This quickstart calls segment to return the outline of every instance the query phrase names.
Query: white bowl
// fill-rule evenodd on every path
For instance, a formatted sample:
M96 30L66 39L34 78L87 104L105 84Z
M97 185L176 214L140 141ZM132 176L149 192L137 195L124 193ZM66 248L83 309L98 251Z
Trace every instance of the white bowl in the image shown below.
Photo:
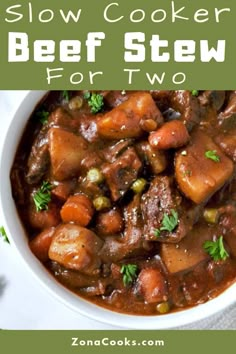
M98 321L120 327L132 329L167 329L186 325L208 317L226 308L234 302L236 298L236 284L233 285L216 298L205 303L192 308L174 313L158 316L137 316L121 314L104 309L93 304L81 298L65 288L56 281L30 251L25 233L17 213L11 190L10 177L10 173L17 147L25 127L27 121L34 109L36 105L43 97L47 91L30 91L23 100L15 112L13 116L3 143L2 155L0 159L0 200L3 217L3 222L12 246L14 246L19 255L24 261L34 276L36 281L39 281L44 288L56 299L76 312Z

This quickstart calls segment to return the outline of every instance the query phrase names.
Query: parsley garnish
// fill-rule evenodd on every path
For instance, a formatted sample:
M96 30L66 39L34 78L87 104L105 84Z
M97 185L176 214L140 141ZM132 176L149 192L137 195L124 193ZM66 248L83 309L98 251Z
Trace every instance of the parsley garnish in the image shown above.
M51 192L52 186L49 182L45 181L42 184L42 185L38 191L34 194L33 198L36 208L37 212L44 210L48 210L48 205L51 200Z
M223 236L221 236L215 241L206 241L203 245L204 250L211 256L214 261L225 260L229 257L229 255L225 249L224 247L223 240Z
M161 233L162 232L158 229L155 229L154 231L154 235L157 237L159 237Z
M205 157L214 161L215 162L220 162L220 158L217 154L217 151L215 150L210 150L205 152Z
M62 92L62 96L65 101L68 102L69 100L69 92L65 90L65 91Z
M91 112L95 114L95 113L99 112L102 108L104 104L103 100L103 96L100 94L93 93L91 94L90 92L86 92L84 95L84 100L85 98L88 102L88 104L91 108Z
M165 213L162 222L162 226L158 229L155 230L154 233L156 237L159 237L161 233L161 231L167 231L172 232L176 227L178 223L178 214L175 210L171 209L171 214L173 214L169 216L169 215Z
M197 96L199 95L199 91L197 90L192 90L191 92L192 96L198 97Z
M125 286L126 286L132 283L133 281L137 276L137 272L138 268L137 265L133 264L123 264L121 268L120 273L123 274L123 282Z
M45 111L46 110L42 110L37 112L36 111L36 116L43 125L47 124L49 115L49 112Z
M4 242L6 242L10 244L10 243L5 230L3 226L1 226L0 229L0 234L2 237Z

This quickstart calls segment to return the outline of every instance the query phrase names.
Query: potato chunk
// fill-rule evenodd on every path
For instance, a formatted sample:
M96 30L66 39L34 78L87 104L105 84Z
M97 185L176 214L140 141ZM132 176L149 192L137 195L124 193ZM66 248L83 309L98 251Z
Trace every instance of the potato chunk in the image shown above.
M167 269L171 273L176 273L193 267L210 256L204 251L203 246L204 242L208 240L212 240L212 236L209 235L209 231L208 227L199 226L195 229L192 229L185 238L180 241L178 245L169 243L165 243L161 244L161 257Z
M87 152L88 148L88 144L83 138L65 130L60 128L51 128L48 133L49 141L49 149L53 175L56 180L61 181L71 177L76 176L79 172L82 160L85 156Z
M196 131L192 136L192 142L184 150L177 152L175 160L175 172L177 181L182 192L189 198L196 203L199 204L208 200L215 192L221 188L224 184L233 174L233 162L227 157L224 154L209 136L200 131ZM206 157L205 154L208 151L214 151L220 160L218 161L214 161Z
M89 230L80 226L72 224L65 224L58 227L55 232L49 249L49 258L52 260L57 262L67 268L79 271L86 274L95 274L99 271L99 267L101 263L98 252L102 246L103 242L96 234Z
M150 119L158 123L162 123L163 119L161 114L150 94L146 92L139 92L130 96L127 101L124 102L114 109L107 113L99 119L97 127L99 136L103 137L107 139L115 139L117 140L127 138L133 138L141 136L144 131L142 129L140 125L141 120L146 120Z

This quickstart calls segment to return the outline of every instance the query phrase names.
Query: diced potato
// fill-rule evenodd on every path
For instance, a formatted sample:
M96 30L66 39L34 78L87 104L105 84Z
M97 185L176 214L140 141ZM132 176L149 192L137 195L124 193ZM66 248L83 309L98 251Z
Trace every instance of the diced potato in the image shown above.
M208 200L215 192L221 188L224 184L233 174L233 163L220 149L213 141L211 138L200 131L196 131L192 136L192 142L183 151L179 151L176 155L175 162L175 172L177 181L182 192L189 198L196 203L199 204ZM220 160L218 161L214 161L206 157L205 154L208 151L214 151Z
M72 224L65 224L58 227L55 232L49 250L49 258L52 260L57 262L62 265L66 268L76 270L86 274L97 274L99 271L99 267L101 263L98 252L102 246L103 242L96 234L89 230L80 226Z
M161 257L167 269L171 273L175 273L191 268L210 256L204 251L203 246L204 242L211 239L211 235L209 235L209 229L206 227L200 227L198 224L198 228L191 230L185 238L181 240L178 244L166 243L161 243Z
M48 254L49 248L51 244L53 233L54 235L55 227L51 227L47 229L46 229L39 234L32 240L30 241L29 245L31 250L34 254L41 262L45 262L49 259Z
M61 181L76 175L79 173L82 159L84 158L87 152L88 148L88 144L83 138L72 133L64 130L60 128L51 128L48 133L49 143L49 149L51 161L53 175L56 180Z
M161 114L150 94L146 92L140 92L132 95L124 102L100 118L99 118L97 127L98 127L98 135L107 139L117 139L138 137L142 135L143 131L140 125L141 119L151 119L155 121L159 124L163 121L162 115Z

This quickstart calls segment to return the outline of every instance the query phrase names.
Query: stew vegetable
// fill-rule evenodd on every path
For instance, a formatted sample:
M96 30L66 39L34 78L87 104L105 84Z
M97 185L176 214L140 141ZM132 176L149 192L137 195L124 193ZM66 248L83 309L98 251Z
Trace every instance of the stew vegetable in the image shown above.
M194 91L73 91L51 92L38 104L29 121L17 150L11 173L12 193L21 219L29 239L29 247L46 268L60 283L83 298L114 311L138 315L157 315L179 310L205 302L221 293L236 280L236 183L235 174L236 152L236 91Z

